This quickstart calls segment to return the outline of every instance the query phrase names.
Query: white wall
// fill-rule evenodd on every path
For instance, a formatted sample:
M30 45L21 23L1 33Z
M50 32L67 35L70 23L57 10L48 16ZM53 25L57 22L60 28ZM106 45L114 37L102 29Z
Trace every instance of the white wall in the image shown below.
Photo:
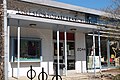
M27 62L21 63L21 66L23 66L25 64L27 65L24 67L21 67L20 69L20 76L26 76L27 70L31 69L29 67L27 67L31 64L36 67L33 68L39 73L36 74L40 73L41 69L41 67L44 67L46 72L49 74L53 74L53 32L54 31L45 29L33 28L23 28L22 26L21 31L21 37L31 37L38 38L42 39L42 56L43 60L42 58L42 63L37 63L39 62L32 63ZM15 27L11 27L11 36L17 36L17 28ZM17 68L15 68L13 69L14 71L13 76L17 77L16 76ZM12 68L11 68L9 68L9 76L12 76L12 72ZM11 66L15 67L15 64L13 65L12 66L10 62L9 65L11 67ZM39 66L36 66L37 65Z
M84 33L76 32L75 35L75 51L76 55L75 53L76 56L75 69L77 73L82 73L86 72L86 52L85 47L86 49L85 38L85 34Z

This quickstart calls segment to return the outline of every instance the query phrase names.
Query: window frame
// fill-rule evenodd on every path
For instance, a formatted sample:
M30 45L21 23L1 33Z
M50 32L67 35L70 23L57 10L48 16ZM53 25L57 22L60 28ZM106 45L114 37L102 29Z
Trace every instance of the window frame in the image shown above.
M31 60L27 59L26 60L21 60L22 58L20 57L20 62L40 62L42 59L41 59L41 56L42 56L42 39L41 38L35 38L35 37L21 37L20 40L27 40L27 41L38 41L39 42L39 49L40 51L39 51L39 54L40 55L39 58L33 59L31 58ZM10 41L10 44L11 46L10 46L10 56L9 57L11 58L9 60L10 60L10 62L19 62L17 60L15 60L15 38L17 40L17 38L16 37L11 37L11 41ZM21 54L21 51L20 54ZM22 48L20 47L20 48ZM21 42L21 41L20 41ZM20 43L21 44L21 43ZM16 47L17 48L17 47Z

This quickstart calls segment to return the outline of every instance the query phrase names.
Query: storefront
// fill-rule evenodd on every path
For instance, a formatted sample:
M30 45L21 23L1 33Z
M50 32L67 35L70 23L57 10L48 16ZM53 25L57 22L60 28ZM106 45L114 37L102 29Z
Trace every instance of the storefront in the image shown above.
M119 67L120 65L120 52L119 54L120 50L119 48L120 48L119 44L120 44L119 38L107 37L101 37L101 43L100 41L101 45L101 60L100 62L99 59L99 47L98 42L99 44L98 39L98 35L96 35L95 38L95 55L96 65L96 69L99 69L99 65L101 61L101 66L102 69L111 68ZM86 45L87 51L86 49L87 55L86 53L87 57L87 63L88 61L87 65L87 69L90 70L94 68L93 57L92 50L93 52L92 45L93 47L92 41L93 43L93 36L89 35L86 35Z
M98 44L97 40L100 42L100 35L98 35L99 37L96 41L94 36L93 34L94 39L88 38L87 39L86 34L99 30L100 25L98 25L98 21L99 15L103 14L105 12L102 12L90 9L78 7L76 6L66 4L53 1L43 2L42 0L38 1L41 4L35 4L38 2L33 2L33 0L28 0L28 3L20 1L16 1L16 4L18 4L18 6L13 6L16 8L12 8L10 4L9 6L10 6L9 10L7 10L8 16L7 14L8 22L8 27L7 25L8 31L8 54L9 58L8 63L8 72L9 77L14 76L14 77L25 76L27 72L29 69L30 65L32 65L37 74L41 72L41 69L43 66L48 75L53 75L55 71L55 64L59 65L58 66L58 73L61 75L66 75L70 73L82 73L87 72L87 68L91 68L89 65L88 56L94 56L92 55L91 54L91 49L93 45L94 52L94 54L96 49L96 55L98 60L98 57L100 61L100 56L98 55L100 51L100 46L96 48L94 44ZM26 7L27 8L22 8L21 5L25 5ZM96 63L99 64L95 66L101 67L99 63ZM92 68L93 68L93 63L91 64ZM63 7L59 6L63 5ZM99 47L99 51L97 50ZM105 65L105 63L102 64ZM83 11L86 10L88 11ZM104 43L104 38L103 41Z

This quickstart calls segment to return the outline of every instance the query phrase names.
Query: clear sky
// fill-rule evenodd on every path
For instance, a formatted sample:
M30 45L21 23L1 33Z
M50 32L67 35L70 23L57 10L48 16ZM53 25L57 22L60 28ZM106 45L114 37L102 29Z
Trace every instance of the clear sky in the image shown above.
M97 9L102 9L112 4L112 0L54 0L57 1L62 2L75 5L84 7L88 8Z

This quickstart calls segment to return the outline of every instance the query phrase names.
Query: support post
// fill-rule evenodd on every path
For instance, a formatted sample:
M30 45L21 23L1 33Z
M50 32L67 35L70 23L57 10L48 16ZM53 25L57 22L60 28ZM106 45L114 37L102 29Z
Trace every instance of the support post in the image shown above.
M94 69L94 73L96 76L96 67L95 62L96 64L95 57L95 35L93 30L93 59Z
M58 71L58 76L60 74L59 69L60 69L59 62L59 31L57 31L57 63L58 69L57 67Z
M3 21L4 27L4 71L3 69L4 73L5 77L4 75L5 79L6 80L8 80L8 53L7 48L8 50L7 46L8 48L7 37L7 1L5 0L3 0L3 4L4 12L4 23Z
M18 55L17 56L18 60L16 61L18 61L17 68L18 66L17 73L17 77L19 80L19 74L20 62L20 28L18 24ZM18 23L19 25L19 22Z
M98 31L98 40L99 52L99 60L100 72L101 74L101 66L102 68L101 63L101 47L100 43L101 45L100 36L100 31Z
M110 65L110 41L108 39L107 44L107 56L108 64L107 64L109 69Z
M8 52L7 57L8 55L8 62L7 60L8 66L9 69L9 59L10 47L10 26L8 26ZM8 72L9 74L9 70L8 68Z
M65 42L65 74L67 77L67 38L66 31L64 32Z

